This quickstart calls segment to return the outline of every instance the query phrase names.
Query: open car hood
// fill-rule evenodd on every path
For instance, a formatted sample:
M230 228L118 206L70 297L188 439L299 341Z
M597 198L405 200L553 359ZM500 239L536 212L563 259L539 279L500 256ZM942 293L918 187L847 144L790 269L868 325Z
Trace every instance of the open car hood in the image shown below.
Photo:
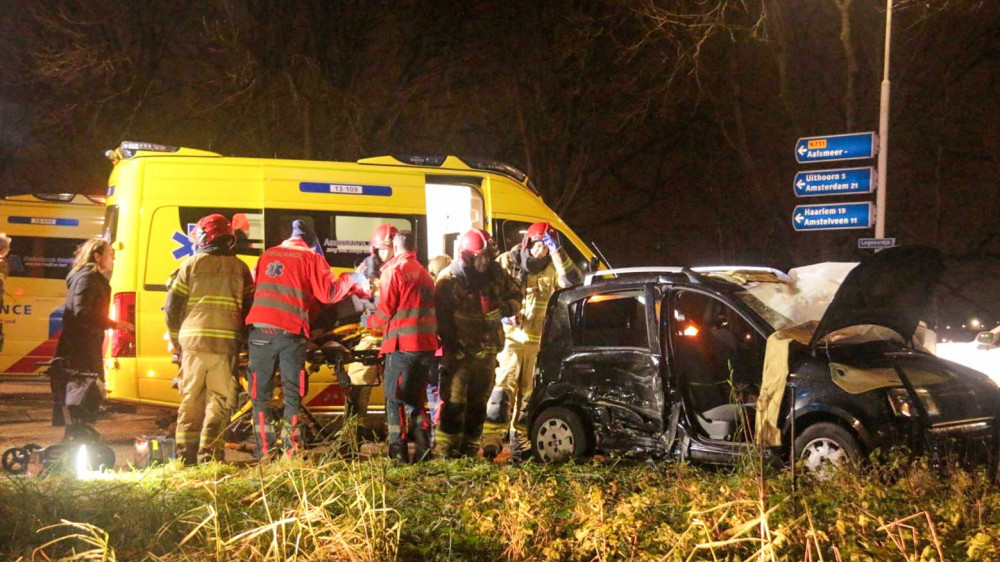
M812 337L810 346L814 346L832 332L852 326L867 325L883 326L897 332L907 343L912 340L918 324L929 303L932 292L939 279L943 269L943 260L940 252L934 248L919 246L901 246L887 249L869 256L848 273L822 317Z

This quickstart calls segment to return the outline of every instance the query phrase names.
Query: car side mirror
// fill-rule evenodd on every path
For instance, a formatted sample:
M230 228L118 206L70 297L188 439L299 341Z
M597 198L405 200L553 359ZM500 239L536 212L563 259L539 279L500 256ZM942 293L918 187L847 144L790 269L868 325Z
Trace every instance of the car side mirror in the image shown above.
M586 273L593 273L599 271L599 261L597 257L591 257L588 261L586 265Z

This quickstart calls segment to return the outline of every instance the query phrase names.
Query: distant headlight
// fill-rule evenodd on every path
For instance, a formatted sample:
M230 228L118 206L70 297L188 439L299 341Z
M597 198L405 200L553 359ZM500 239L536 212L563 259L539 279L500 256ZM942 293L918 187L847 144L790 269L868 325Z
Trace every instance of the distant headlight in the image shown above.
M909 394L905 388L893 388L889 390L887 395L890 406L897 417L906 417L913 418L917 416L917 412L915 407L910 398ZM916 393L927 414L932 417L939 415L939 410L930 393L927 389L919 388Z
M1000 346L1000 333L996 333L992 331L985 331L979 333L976 338L977 346L982 349L988 349Z

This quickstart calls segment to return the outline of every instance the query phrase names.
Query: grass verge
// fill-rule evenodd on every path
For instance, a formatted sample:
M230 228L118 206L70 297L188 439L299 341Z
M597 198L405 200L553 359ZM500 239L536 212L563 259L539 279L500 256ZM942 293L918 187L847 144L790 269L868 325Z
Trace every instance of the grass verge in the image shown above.
M800 481L799 492L793 496L788 471L765 474L766 512L760 500L758 474L750 468L712 469L673 463L655 464L615 459L584 464L495 466L478 459L436 461L415 466L397 466L383 459L352 461L331 457L310 461L285 461L244 468L215 464L189 469L174 465L80 481L66 476L37 479L6 477L0 480L0 558L15 560L578 560L867 560L1000 559L1000 495L983 474L958 471L941 474L897 456L843 472L827 482Z

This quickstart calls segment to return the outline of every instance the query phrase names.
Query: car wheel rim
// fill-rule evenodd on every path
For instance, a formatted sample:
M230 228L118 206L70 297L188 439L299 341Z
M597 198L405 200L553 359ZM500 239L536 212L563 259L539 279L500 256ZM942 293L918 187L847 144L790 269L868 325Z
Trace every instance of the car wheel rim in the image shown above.
M800 456L806 469L813 473L821 480L829 479L838 468L843 466L848 460L847 454L840 444L830 438L818 438L807 443L803 449Z
M556 418L548 420L539 428L535 445L541 460L549 462L566 460L573 455L575 442L573 431L565 420Z

